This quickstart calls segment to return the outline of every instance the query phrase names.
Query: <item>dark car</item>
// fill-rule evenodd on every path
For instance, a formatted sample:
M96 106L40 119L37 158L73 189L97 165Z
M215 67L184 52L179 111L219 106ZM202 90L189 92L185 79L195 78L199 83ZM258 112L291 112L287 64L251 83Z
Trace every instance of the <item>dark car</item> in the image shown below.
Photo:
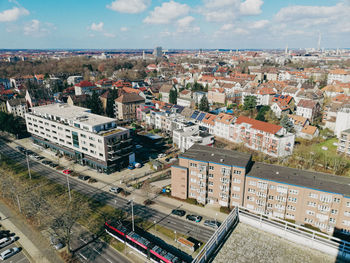
M183 210L175 209L170 212L174 215L180 216L181 217L185 215L187 213Z
M24 147L20 146L16 146L15 148L20 151L20 152L25 153L25 151L26 151Z
M204 223L204 225L212 228L216 229L220 227L221 223L215 220L205 220Z
M46 165L49 165L53 162L48 160L47 160L43 160L42 163Z
M90 176L85 176L87 175L83 176L85 175L80 175L77 177L81 180L85 181L91 178Z
M58 164L52 162L52 163L49 164L50 167L54 168L58 166Z
M199 222L202 220L202 216L194 215L187 215L186 218L188 220L193 221L198 223Z

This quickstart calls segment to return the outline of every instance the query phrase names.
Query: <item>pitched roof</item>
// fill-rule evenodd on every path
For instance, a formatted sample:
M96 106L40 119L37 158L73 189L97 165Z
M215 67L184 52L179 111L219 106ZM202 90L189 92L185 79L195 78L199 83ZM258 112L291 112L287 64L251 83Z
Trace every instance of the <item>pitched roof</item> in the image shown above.
M245 116L239 116L236 121L236 124L246 123L251 125L251 128L265 132L273 134L275 134L282 129L282 126L273 124L266 122L261 121L249 118Z
M316 106L317 102L311 100L301 99L298 104L297 107L307 108L312 109Z
M307 126L305 126L302 130L301 132L304 133L312 135L314 135L317 130L317 127L309 125Z
M141 102L146 100L142 97L135 93L126 93L124 94L116 99L115 98L115 102L126 103L137 102Z
M170 91L173 87L172 85L168 84L163 84L160 89L159 92L168 93L170 93Z
M297 115L291 115L291 114L287 116L291 119L293 119L295 125L300 125L304 126L308 119L304 117Z
M215 124L215 120L217 116L217 115L212 114L208 113L207 113L202 121L204 123L214 126Z
M75 86L84 87L93 87L94 85L94 84L88 81L81 81L81 82L75 85Z
M235 117L232 115L227 114L223 113L219 113L221 114L218 114L215 120L215 122L219 122L222 123L227 124L227 125L232 123L233 122Z

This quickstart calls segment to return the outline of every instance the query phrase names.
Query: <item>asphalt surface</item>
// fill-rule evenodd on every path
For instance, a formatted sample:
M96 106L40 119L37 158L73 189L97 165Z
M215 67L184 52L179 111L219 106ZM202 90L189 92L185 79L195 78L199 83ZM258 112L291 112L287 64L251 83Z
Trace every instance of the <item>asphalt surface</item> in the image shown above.
M134 215L141 217L151 222L156 221L156 224L163 226L177 232L205 242L211 237L214 232L214 230L207 228L185 220L176 216L164 213L140 204L134 203ZM70 188L85 194L98 201L104 202L113 207L118 208L131 213L131 209L129 200L116 195L97 188L72 177L69 177ZM30 162L30 169L43 176L45 176L55 182L63 185L67 185L67 176L61 172L51 168L31 159ZM27 167L25 155L8 146L4 141L0 140L0 152L12 159L20 163L25 167Z
M2 262L6 262L21 263L30 263L30 262L23 252L21 247L17 239L16 241L0 249L0 253L1 253L10 248L12 248L16 247L20 248L20 251L14 255L7 259ZM2 227L1 226L1 230L7 230Z

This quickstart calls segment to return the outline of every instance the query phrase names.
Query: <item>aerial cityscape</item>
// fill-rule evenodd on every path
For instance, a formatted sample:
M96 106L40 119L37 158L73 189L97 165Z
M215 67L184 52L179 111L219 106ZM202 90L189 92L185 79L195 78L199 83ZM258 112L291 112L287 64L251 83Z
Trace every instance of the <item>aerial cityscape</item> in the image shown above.
M87 262L130 263L159 262L163 263L246 262L350 262L350 0L295 0L291 1L235 0L208 0L188 1L176 0L28 1L2 0L0 4L0 204L0 259L6 262L39 263Z

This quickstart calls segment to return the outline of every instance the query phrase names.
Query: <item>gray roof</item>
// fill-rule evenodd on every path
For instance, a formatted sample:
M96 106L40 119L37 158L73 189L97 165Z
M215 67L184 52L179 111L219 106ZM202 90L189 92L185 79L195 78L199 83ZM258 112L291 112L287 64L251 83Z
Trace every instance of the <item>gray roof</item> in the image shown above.
M213 147L195 144L184 153L179 156L181 157L188 158L197 160L205 162L211 162L218 163L226 165L242 167L247 167L251 159L251 154L242 153L235 151L217 148Z
M304 187L330 192L342 194L346 196L350 196L350 177L332 175L323 173L308 171L301 170L293 168L285 167L275 165L260 163L256 162L253 166L251 170L247 175L255 177L299 186Z

